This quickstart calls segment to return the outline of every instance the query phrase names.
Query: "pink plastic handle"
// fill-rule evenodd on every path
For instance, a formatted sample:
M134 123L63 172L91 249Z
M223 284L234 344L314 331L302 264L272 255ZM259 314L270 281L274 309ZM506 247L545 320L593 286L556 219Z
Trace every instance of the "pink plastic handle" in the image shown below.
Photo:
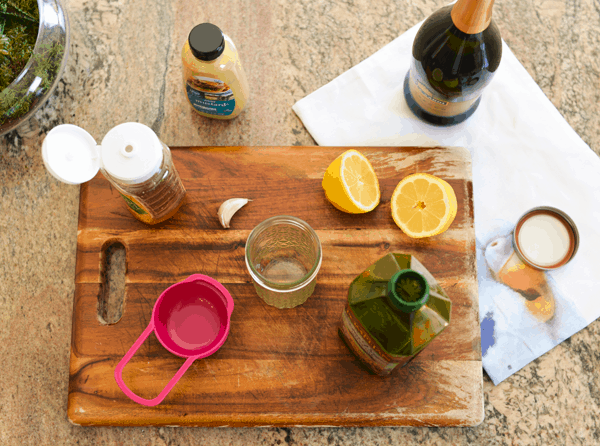
M134 355L150 334L154 329L154 324L151 320L148 326L129 350L116 367L114 376L117 383L121 390L133 401L142 405L149 406L155 406L161 403L168 394L191 365L199 357L197 356L189 357L157 397L150 400L142 398L135 394L127 387L122 378L122 372L125 366Z

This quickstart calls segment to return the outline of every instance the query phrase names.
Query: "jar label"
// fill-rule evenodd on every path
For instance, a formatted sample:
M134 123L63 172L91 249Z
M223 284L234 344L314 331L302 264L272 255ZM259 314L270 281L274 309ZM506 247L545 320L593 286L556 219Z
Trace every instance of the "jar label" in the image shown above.
M129 208L132 214L139 220L145 223L153 224L156 222L146 208L133 197L119 192L122 197Z
M148 214L148 213L140 203L132 197L128 196L125 195L119 192L121 196L122 196L126 203L132 210L138 214L145 215L143 214Z
M409 82L409 90L416 103L425 111L435 116L450 117L459 115L468 111L477 100L479 96L467 100L451 101L446 97L430 87L428 81L414 67L410 69Z
M235 100L234 95L230 87L222 80L200 75L189 76L186 82L186 89L188 98L193 107L199 112L211 115L222 116L227 116L232 114L235 108Z

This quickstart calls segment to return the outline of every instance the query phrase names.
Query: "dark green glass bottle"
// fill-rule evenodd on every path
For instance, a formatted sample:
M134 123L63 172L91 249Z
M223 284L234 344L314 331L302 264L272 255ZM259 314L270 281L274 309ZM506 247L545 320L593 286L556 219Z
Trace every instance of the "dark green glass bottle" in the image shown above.
M404 85L404 94L408 105L416 116L433 124L446 126L460 123L473 114L480 103L482 91L489 84L498 68L501 60L502 42L499 30L492 18L492 11L494 0L458 0L455 4L441 8L426 19L416 35L413 45L411 67L405 78Z
M397 253L390 253L383 257L354 279L349 288L347 304L342 316L342 324L339 331L341 336L354 354L373 372L380 375L388 374L398 365L407 363L421 351L448 326L450 320L451 302L436 280L414 256Z

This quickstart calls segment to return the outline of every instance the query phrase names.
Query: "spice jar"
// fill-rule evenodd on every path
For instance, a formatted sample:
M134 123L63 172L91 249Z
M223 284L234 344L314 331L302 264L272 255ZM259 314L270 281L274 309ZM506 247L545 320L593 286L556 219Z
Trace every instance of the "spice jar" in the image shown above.
M183 84L187 99L195 110L202 116L217 119L232 119L239 115L246 106L249 94L249 89L245 74L236 48L232 40L215 25L208 23L202 23L192 29L182 50L183 76Z
M406 254L390 253L378 260L353 280L349 288L347 304L342 315L342 322L339 333L350 349L369 370L379 375L386 375L399 365L407 364L447 327L450 321L451 301L434 278L414 256Z
M184 202L185 189L174 165L169 148L164 144L150 128L140 123L124 123L113 128L105 136L101 145L97 145L92 136L82 128L69 124L60 125L52 129L45 138L42 145L42 156L47 170L58 180L68 184L81 184L93 178L99 170L123 197L132 215L142 222L153 225L166 220L173 216Z

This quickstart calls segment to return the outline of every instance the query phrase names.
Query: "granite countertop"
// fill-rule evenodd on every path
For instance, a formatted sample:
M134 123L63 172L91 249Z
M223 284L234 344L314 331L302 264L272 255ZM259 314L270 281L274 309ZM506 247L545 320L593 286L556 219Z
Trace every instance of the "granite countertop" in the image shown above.
M600 322L596 321L496 387L484 373L485 421L476 428L220 428L85 428L71 425L66 415L78 210L79 188L59 183L45 171L40 152L42 137L61 122L80 125L99 141L111 127L126 121L138 121L152 127L167 145L315 145L291 107L295 102L351 68L447 2L443 0L288 0L237 1L65 0L71 27L70 57L65 74L52 98L28 124L0 138L0 409L0 445L130 445L134 444L155 445L378 445L419 444L442 445L553 445L600 444ZM600 156L600 2L596 0L497 0L493 14L506 42L563 116L592 149ZM234 121L224 122L204 119L193 112L182 93L180 50L191 27L205 20L217 24L237 43L252 91L250 107Z

